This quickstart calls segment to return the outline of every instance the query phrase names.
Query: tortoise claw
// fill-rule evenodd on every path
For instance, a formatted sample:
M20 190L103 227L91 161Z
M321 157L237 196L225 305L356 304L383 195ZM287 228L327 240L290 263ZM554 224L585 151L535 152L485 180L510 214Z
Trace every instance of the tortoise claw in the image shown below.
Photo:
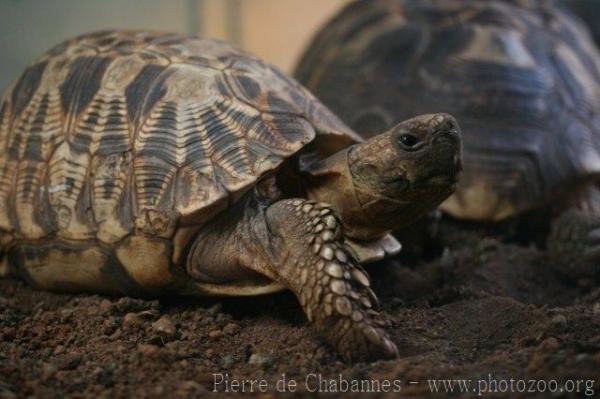
M283 200L270 206L267 214L271 228L281 229L277 235L288 238L283 242L286 247L282 252L290 254L277 270L285 277L285 283L297 296L308 318L323 337L333 346L345 361L388 359L398 356L398 350L384 329L389 324L383 315L378 312L379 304L376 295L371 289L368 275L345 246L339 220L332 209L327 205L299 199L297 200Z
M371 361L397 358L399 355L397 347L384 330L380 327L380 323L366 317L358 322L340 319L330 331L333 332L328 338L335 346L339 354L344 361Z

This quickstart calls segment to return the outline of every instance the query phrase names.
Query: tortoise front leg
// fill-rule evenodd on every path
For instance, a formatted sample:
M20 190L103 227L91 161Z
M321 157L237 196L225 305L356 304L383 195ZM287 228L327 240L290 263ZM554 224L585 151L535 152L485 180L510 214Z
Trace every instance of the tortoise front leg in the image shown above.
M260 232L261 228L253 227L254 233L247 236L261 237L257 240L245 240L252 248L243 252L241 261L244 265L281 283L296 294L308 318L323 337L329 341L345 360L370 360L396 357L399 352L384 330L385 321L377 311L378 305L375 295L369 287L369 278L344 245L344 239L338 217L329 206L302 199L280 200L269 206L265 212L266 232ZM262 242L262 248L256 248L256 241ZM257 252L262 252L261 256L256 256Z
M558 271L565 275L575 279L584 278L596 278L600 276L600 214L594 213L579 209L569 209L561 215L553 222L551 232L547 241L548 250Z
M578 200L572 202L572 207L559 216L553 223L547 243L548 249L553 256L560 272L575 278L595 278L600 277L600 187L590 185L579 192Z

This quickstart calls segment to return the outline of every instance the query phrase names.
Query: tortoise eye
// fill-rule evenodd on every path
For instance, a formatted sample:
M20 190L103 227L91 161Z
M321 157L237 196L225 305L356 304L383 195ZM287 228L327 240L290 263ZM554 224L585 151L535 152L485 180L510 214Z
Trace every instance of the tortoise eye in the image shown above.
M398 140L402 146L409 148L413 147L419 143L419 139L415 136L411 134L405 133L406 134L401 134L398 139Z

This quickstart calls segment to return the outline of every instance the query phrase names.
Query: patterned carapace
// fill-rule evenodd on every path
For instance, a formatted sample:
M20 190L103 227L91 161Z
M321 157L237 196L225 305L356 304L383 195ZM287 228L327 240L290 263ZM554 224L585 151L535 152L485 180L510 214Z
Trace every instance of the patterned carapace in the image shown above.
M70 240L97 239L107 244L119 241L136 229L166 239L173 234L176 225L202 222L226 207L263 174L276 168L281 162L319 134L344 135L346 143L359 139L300 86L273 67L218 41L167 34L105 31L79 37L55 47L33 63L7 91L0 106L0 229L17 239L34 240L49 236Z

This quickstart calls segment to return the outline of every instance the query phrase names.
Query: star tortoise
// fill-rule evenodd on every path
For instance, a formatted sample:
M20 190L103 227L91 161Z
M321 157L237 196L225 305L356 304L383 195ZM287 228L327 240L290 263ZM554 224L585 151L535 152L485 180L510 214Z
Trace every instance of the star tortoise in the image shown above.
M387 321L380 313L368 276L359 263L399 251L399 244L387 233L439 205L454 189L461 163L460 132L455 120L447 114L422 115L408 120L365 142L302 87L273 66L218 41L160 33L109 31L81 36L57 46L34 62L6 92L0 107L0 272L20 277L42 289L134 295L254 295L289 289L298 297L308 319L345 359L371 359L397 356L397 349L384 330Z
M542 233L540 239L553 254L553 265L567 275L588 278L599 274L600 245L600 55L584 25L553 1L505 0L422 0L376 0L352 2L319 31L302 57L296 70L297 79L353 128L367 137L410 115L431 112L448 112L459 119L464 136L464 170L455 194L442 204L441 209L458 219L522 225L528 238ZM543 220L533 227L532 220Z

